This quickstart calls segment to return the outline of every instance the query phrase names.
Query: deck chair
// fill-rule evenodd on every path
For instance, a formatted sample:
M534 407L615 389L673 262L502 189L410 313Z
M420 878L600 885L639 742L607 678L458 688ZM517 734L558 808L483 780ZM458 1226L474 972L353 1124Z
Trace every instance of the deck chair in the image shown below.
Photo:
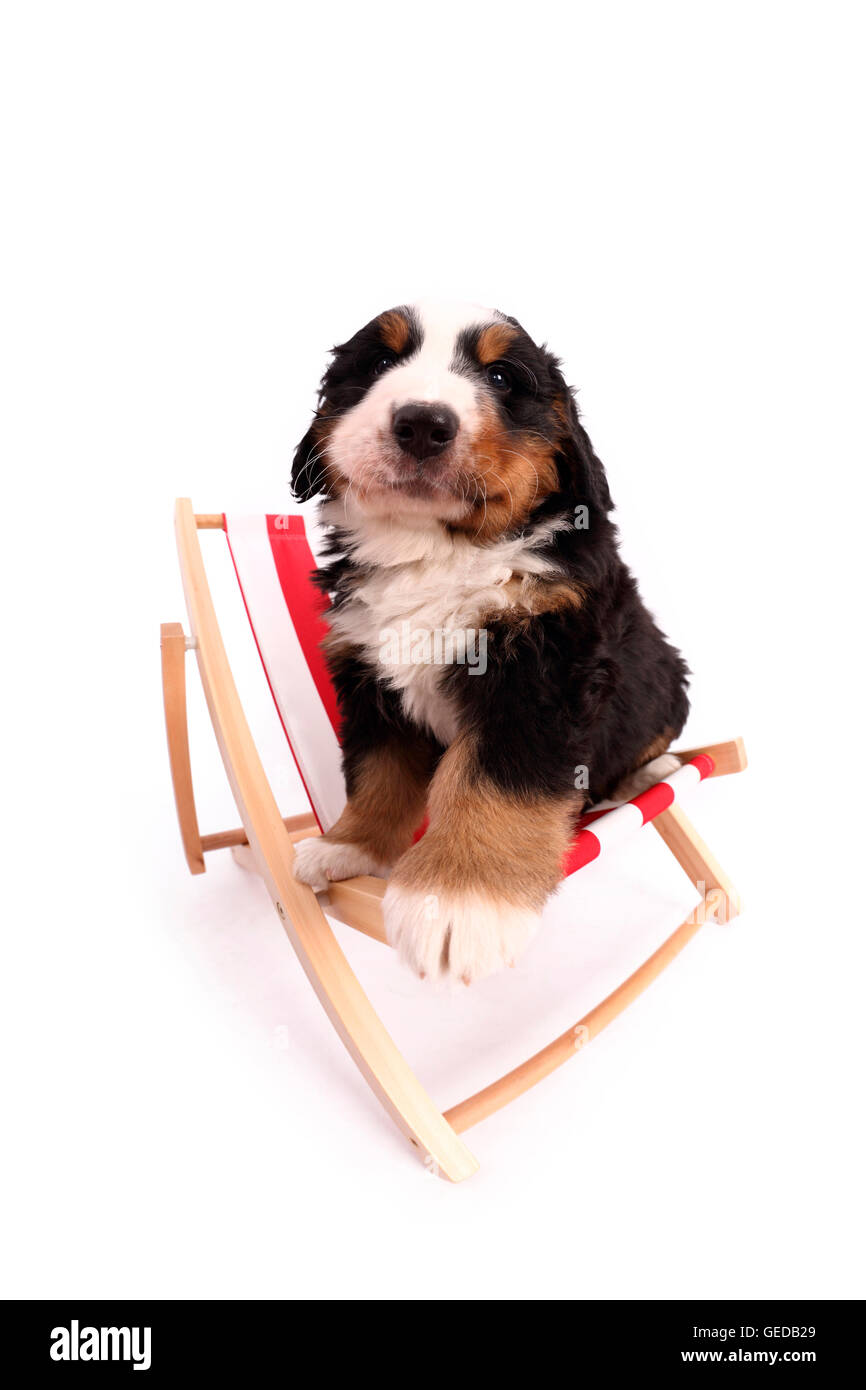
M227 517L221 514L195 515L189 499L176 503L176 533L189 622L188 634L178 622L161 626L161 656L168 748L180 833L188 867L194 875L205 871L205 854L225 848L261 874L286 933L329 1018L371 1089L431 1170L456 1182L470 1176L479 1165L460 1135L574 1057L660 974L706 921L729 922L741 908L735 888L683 812L680 802L685 791L708 779L741 771L747 765L742 739L677 752L683 766L632 801L610 809L596 809L582 818L563 873L575 873L605 852L621 851L623 842L647 823L654 827L700 893L698 907L631 976L580 1020L528 1060L442 1114L399 1052L357 980L325 916L330 915L386 945L381 906L386 881L366 876L332 884L325 898L292 877L294 843L325 830L336 820L346 799L341 771L336 700L318 644L326 629L326 601L310 580L316 563L302 516ZM309 800L310 812L284 819L278 809L244 715L221 636L203 562L198 531L220 532L226 538L270 689ZM243 826L203 836L199 831L191 773L186 714L185 655L194 650L213 727Z

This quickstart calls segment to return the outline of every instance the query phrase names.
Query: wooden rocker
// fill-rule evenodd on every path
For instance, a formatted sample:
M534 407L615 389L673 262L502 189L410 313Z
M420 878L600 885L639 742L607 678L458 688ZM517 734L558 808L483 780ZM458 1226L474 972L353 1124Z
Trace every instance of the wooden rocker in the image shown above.
M176 503L176 533L189 622L188 636L177 622L161 627L162 672L169 756L182 843L190 872L203 873L207 852L227 848L260 873L291 943L331 1022L370 1086L399 1128L434 1170L457 1182L479 1167L460 1135L545 1077L592 1039L661 973L709 917L724 924L741 910L735 888L680 808L682 792L705 779L741 771L747 763L742 739L677 752L683 765L666 779L624 805L584 816L563 869L568 875L651 822L701 895L699 906L629 978L573 1026L519 1066L442 1114L417 1080L369 1002L338 943L323 910L376 940L386 942L380 907L386 881L364 876L332 884L326 899L293 877L294 842L328 829L346 802L338 746L336 701L318 645L325 630L323 597L310 580L315 563L301 515L227 518L220 514L196 516L188 499ZM310 802L310 812L284 820L276 804L243 712L222 639L206 577L198 530L224 531L271 691ZM211 719L243 827L201 836L194 801L186 721L185 653L194 649Z

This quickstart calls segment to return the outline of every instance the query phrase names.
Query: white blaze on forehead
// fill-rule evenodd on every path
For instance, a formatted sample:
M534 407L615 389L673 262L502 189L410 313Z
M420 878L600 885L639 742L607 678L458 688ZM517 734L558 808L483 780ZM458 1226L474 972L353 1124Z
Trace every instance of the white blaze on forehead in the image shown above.
M409 402L443 402L457 413L461 427L471 431L477 426L479 414L476 385L470 377L453 369L460 335L467 329L498 321L502 318L497 312L474 304L422 301L412 307L422 335L421 348L406 361L385 372L370 388L359 405L347 412L334 433L334 444L369 441L373 435L389 429L393 412Z
M471 381L464 375L453 370L459 337L465 330L496 321L500 316L494 311L473 304L423 301L413 307L423 335L421 349L403 366L396 367L391 374L391 384L396 394L406 393L403 400L444 401L460 412L456 396L468 407L475 405L475 394Z

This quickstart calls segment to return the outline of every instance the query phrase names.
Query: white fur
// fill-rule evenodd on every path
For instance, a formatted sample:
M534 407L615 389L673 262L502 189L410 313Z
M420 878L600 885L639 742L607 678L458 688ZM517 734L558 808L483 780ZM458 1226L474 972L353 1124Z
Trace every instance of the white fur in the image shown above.
M496 312L475 304L422 301L412 306L423 331L423 341L419 352L378 379L358 406L348 412L334 433L334 442L357 441L365 434L374 433L389 423L393 412L408 402L443 402L456 411L464 427L471 430L477 423L477 399L472 383L466 376L451 370L457 338L464 329L495 322L501 318Z
M387 872L387 866L380 863L356 845L330 842L321 837L314 837L295 844L294 877L317 890L326 889L330 882L367 874L382 876Z
M397 950L402 960L416 973L431 979L446 975L468 984L513 963L534 935L541 920L539 913L476 893L425 894L391 883L386 891L383 901L383 912L388 940Z
M370 575L358 586L351 599L328 617L333 631L361 649L382 680L401 693L405 715L430 731L447 746L457 734L456 714L439 689L444 667L430 663L383 661L387 636L407 622L414 632L478 632L481 622L506 610L515 600L515 586L508 581L558 573L556 565L537 552L553 533L567 524L565 518L544 523L527 536L482 545L461 534L450 534L438 522L370 517L352 499L328 504L322 518L350 529L357 541L352 553L359 563L374 566ZM485 679L481 674L467 679Z

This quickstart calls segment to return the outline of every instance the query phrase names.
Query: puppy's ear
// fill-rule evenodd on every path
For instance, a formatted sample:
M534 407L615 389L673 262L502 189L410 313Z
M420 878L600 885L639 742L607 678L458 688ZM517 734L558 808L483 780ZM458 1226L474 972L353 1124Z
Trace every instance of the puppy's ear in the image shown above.
M580 422L574 407L575 419L563 451L572 466L575 485L579 500L585 500L592 507L606 514L612 510L614 505L610 494L604 467L594 451L590 438Z
M298 501L305 502L328 489L327 479L323 457L325 441L316 420L295 449L291 477L291 483L293 494Z
M588 503L591 508L606 514L614 508L609 490L604 466L596 455L589 437L580 420L577 405L557 366L551 372L556 384L559 409L563 423L563 431L558 442L558 451L565 468L563 481L576 496L578 502Z

